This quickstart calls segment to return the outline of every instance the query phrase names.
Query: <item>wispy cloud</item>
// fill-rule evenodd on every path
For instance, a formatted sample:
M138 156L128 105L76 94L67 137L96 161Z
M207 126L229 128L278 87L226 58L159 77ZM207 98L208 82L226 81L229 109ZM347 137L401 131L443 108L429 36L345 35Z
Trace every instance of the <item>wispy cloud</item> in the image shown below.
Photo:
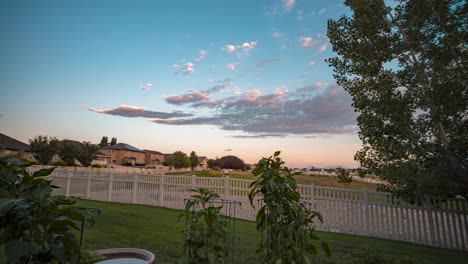
M153 84L149 83L144 84L140 85L140 89L146 91L150 90L152 88Z
M301 47L305 49L313 48L315 49L317 54L325 51L327 48L328 39L325 37L319 34L318 33L319 39L317 40L314 39L310 36L304 36L299 38L300 46Z
M283 9L287 12L291 11L294 7L296 2L295 0L283 0Z
M164 119L169 119L174 118L187 117L192 116L192 114L184 113L179 111L175 111L170 113L165 112L161 112L146 110L142 107L126 105L122 105L118 107L111 109L98 109L82 105L81 108L86 109L90 111L98 113L118 116L134 118L135 117L151 118Z
M192 118L172 119L154 119L154 123L173 125L213 125L225 130L238 131L259 135L266 134L270 135L303 134L307 135L320 134L339 134L356 132L356 115L351 106L351 97L340 87L336 85L329 85L324 88L324 83L315 83L315 84L298 89L290 93L283 89L277 89L271 93L264 94L258 89L249 90L240 95L217 100L206 98L193 103L188 101L181 103L193 107L208 107L216 110L216 114L209 116L197 116Z
M235 63L230 63L225 65L225 67L226 69L231 71L235 70L237 66L239 63L239 62Z
M208 52L209 51L204 50L200 50L199 52L199 56L194 60L196 61L200 61L205 59Z
M284 37L284 34L276 29L274 27L272 30L272 37L276 39L280 39Z
M177 75L181 74L184 75L189 75L193 73L194 71L194 64L189 62L182 65L174 64L173 66L174 74Z
M269 7L265 9L265 15L270 16L282 16L288 13L295 8L296 0L275 0L272 6Z
M193 103L203 101L209 99L209 95L206 94L200 91L190 91L185 94L179 95L170 96L165 98L166 102L176 105L180 105L189 103Z
M280 62L281 60L277 58L273 58L275 59L268 59L262 60L256 63L256 67L258 68L262 68L263 67L267 64L271 64L273 63Z
M225 44L224 50L229 53L236 53L238 57L249 55L250 52L256 47L257 43L257 41L253 41L249 42L245 42L241 44L237 45L230 44L226 45Z
M244 139L253 138L257 139L260 138L279 137L281 138L286 136L286 134L282 134L278 133L276 134L272 133L270 134L260 134L242 135L235 135L230 137L235 138Z

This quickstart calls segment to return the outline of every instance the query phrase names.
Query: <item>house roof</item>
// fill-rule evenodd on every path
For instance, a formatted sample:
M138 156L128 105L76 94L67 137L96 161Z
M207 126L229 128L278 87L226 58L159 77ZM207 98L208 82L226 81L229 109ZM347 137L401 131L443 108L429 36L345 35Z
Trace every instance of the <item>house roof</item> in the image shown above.
M107 157L111 157L108 155L103 153L98 151L98 152L95 153L94 156Z
M1 133L0 134L0 149L2 148L10 150L25 151L30 151L30 145L27 144L10 137L7 136Z
M205 156L200 156L199 158L198 156L198 161L201 162L205 160L207 160L209 159Z
M128 144L124 143L120 143L113 145L104 147L100 150L125 150L138 152L142 152L141 150Z
M143 150L144 152L153 154L162 155L164 155L160 152L151 150Z

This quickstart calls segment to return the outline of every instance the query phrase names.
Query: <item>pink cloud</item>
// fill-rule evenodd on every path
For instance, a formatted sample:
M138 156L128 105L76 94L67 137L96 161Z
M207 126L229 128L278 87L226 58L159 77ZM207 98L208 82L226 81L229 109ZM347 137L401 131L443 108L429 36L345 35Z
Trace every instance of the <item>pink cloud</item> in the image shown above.
M186 114L179 111L174 112L170 113L146 110L142 107L127 105L119 105L121 106L111 109L99 109L91 107L85 106L80 106L80 107L96 113L106 114L118 116L129 117L133 118L134 117L154 118L163 119L182 117L192 116L192 114Z
M248 55L252 49L256 47L257 43L257 41L253 41L249 42L245 42L241 44L237 45L233 45L231 44L225 45L224 50L225 50L229 53L237 52L238 57L239 56Z
M230 63L228 64L224 67L228 70L232 71L236 69L236 68L239 63Z
M322 46L321 44L317 51L319 53L323 52L327 49L327 45L326 44L322 44Z
M194 64L189 62L181 66L176 64L174 65L173 66L174 70L174 74L176 75L181 74L185 75L189 75L194 72Z
M203 101L209 99L208 95L200 91L189 91L188 93L181 95L170 96L165 98L166 102L170 103L171 104L179 105L187 103L191 103Z
M208 52L209 51L204 50L200 50L199 53L199 57L194 60L199 61L200 61L205 59L206 55Z
M292 10L296 2L295 0L283 0L283 6L285 11L288 12Z
M301 47L304 48L311 48L317 45L318 43L311 38L313 37L301 37L300 39L301 43Z

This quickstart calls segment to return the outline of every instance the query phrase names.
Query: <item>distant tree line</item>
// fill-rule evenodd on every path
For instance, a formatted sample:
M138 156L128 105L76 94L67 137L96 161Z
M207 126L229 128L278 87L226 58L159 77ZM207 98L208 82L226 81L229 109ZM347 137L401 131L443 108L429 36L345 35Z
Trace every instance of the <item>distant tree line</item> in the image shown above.
M168 166L177 170L190 167L192 170L196 167L197 167L199 163L198 161L198 157L195 151L192 151L188 157L186 153L185 153L181 151L177 151L164 160L163 164L164 166Z
M61 141L54 137L38 136L29 140L32 152L39 163L44 164L49 164L52 160L55 154L59 155L62 161L60 162L64 165L71 166L75 165L75 161L77 160L84 166L90 166L96 152L102 147L117 144L117 138L112 138L110 143L107 143L107 137L103 137L100 144L93 144L89 142L81 142L70 140L61 140Z

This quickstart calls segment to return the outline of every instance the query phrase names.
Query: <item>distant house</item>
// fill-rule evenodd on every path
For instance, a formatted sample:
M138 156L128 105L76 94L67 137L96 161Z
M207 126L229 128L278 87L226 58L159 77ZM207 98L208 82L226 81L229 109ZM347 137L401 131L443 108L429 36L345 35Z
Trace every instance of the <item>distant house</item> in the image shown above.
M14 156L29 160L35 160L35 159L30 150L30 145L27 144L10 137L0 133L0 157L13 156Z
M95 153L93 159L91 163L93 165L97 165L106 166L111 163L110 162L111 156L104 153L97 151L99 152Z
M145 154L145 164L148 165L159 165L163 163L164 161L164 154L160 152L156 151L148 150L143 150L143 151Z
M199 162L198 167L199 169L203 169L203 170L207 169L208 166L207 161L208 163L208 158L205 156L202 156L198 157L198 164Z
M123 143L119 143L114 145L105 147L98 150L103 154L110 156L110 164L121 165L129 165L133 166L138 165L145 165L145 153L139 149L128 144Z

